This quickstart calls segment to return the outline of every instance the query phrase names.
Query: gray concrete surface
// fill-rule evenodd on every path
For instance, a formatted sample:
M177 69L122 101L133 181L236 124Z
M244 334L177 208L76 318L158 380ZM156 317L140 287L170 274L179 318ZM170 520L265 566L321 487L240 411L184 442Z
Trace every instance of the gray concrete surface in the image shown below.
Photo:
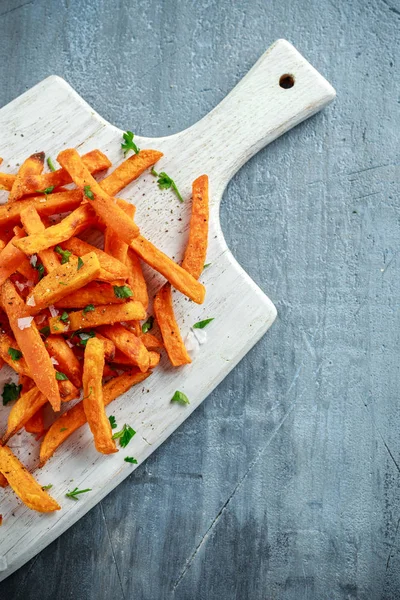
M103 116L118 126L151 135L169 134L192 124L219 102L277 37L287 37L332 83L339 93L334 105L265 149L239 172L226 191L221 214L222 225L229 244L240 263L277 305L280 316L271 330L193 416L146 463L75 526L0 586L1 600L127 599L272 600L392 600L400 598L400 383L399 352L400 332L399 89L400 5L398 0L247 0L164 1L94 0L1 0L0 5L0 106L51 73L62 75Z

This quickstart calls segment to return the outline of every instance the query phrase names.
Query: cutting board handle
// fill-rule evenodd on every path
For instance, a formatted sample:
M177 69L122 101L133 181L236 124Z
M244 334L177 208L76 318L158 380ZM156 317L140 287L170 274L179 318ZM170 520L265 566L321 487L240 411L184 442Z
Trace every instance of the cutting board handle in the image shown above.
M197 165L201 166L202 171L208 173L217 189L224 188L236 171L259 150L296 125L320 110L335 98L335 90L305 59L287 40L278 40L270 47L249 72L222 102L204 118L183 133L186 143L195 147Z

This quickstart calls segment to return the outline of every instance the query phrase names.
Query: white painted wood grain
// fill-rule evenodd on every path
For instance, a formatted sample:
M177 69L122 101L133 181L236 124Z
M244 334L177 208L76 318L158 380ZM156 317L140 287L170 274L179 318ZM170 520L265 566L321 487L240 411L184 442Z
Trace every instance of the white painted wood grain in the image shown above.
M5 578L74 523L136 468L122 460L128 454L143 462L194 410L269 328L276 316L275 307L240 267L227 248L219 224L219 206L225 186L237 170L261 148L292 127L321 109L334 98L335 92L328 82L286 41L280 39L260 59L249 73L215 109L194 126L173 136L154 139L137 137L140 148L152 147L164 151L164 157L157 166L157 170L165 170L173 177L187 202L180 204L172 192L159 190L154 177L148 173L125 189L124 197L137 205L137 221L143 233L179 262L186 243L190 213L190 192L192 179L205 172L210 176L210 240L207 261L213 264L201 275L208 292L204 305L197 306L178 293L174 295L177 316L184 336L196 321L210 316L216 318L207 329L208 342L202 347L193 364L177 369L170 368L166 359L149 379L114 402L108 409L108 414L115 414L118 424L129 423L138 431L128 449L107 457L96 453L87 426L76 432L43 469L34 473L42 484L53 483L52 493L62 506L62 512L50 515L40 515L25 508L10 490L0 491L1 512L5 521L0 533L0 580ZM3 169L14 173L25 156L33 152L43 151L54 158L62 148L73 146L82 152L98 147L107 153L115 166L124 159L120 148L121 131L105 121L90 108L67 83L57 77L50 77L0 110L0 156L4 157ZM26 464L33 469L37 463L37 446L25 432L13 438L10 445ZM64 493L75 486L93 489L78 502L65 499ZM170 399L177 388L184 391L192 401L188 408L171 403ZM155 291L163 281L161 276L146 268L151 291ZM293 75L296 84L285 90L279 86L280 76L287 73ZM0 411L0 426L4 427L8 410Z

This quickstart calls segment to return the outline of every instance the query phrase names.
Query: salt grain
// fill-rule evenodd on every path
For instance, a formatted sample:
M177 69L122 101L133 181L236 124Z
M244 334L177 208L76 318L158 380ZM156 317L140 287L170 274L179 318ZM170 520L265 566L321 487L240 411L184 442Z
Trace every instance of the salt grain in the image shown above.
M59 315L59 311L53 306L55 305L50 305L49 308L50 313L52 317L55 317Z
M23 330L30 327L33 320L33 317L31 316L27 316L29 317L18 318L17 322L20 330Z

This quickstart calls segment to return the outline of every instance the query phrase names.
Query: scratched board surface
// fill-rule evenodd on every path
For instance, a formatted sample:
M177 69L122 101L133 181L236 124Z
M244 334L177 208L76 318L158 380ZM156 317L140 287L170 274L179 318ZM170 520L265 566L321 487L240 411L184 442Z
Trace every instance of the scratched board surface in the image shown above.
M306 0L234 3L226 0L192 3L152 0L145 3L63 0L0 1L0 106L54 72L66 78L101 115L116 125L155 137L182 130L215 107L275 38L286 37L333 83L338 95L335 104L261 152L237 174L225 194L221 219L228 246L248 273L277 305L279 317L273 328L187 422L127 480L52 545L0 585L0 600L81 598L198 599L304 600L395 599L400 597L400 539L399 332L400 260L398 105L399 26L400 6L397 0L337 2Z

